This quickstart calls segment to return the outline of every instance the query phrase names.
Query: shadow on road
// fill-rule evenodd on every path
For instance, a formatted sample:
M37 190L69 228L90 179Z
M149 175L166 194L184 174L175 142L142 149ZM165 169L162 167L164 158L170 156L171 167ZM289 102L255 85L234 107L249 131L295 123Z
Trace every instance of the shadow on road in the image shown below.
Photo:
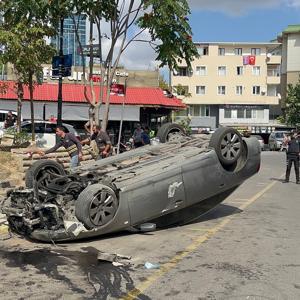
M55 281L64 282L68 289L77 294L81 294L81 299L107 299L124 297L129 291L134 290L134 283L129 274L132 270L130 266L115 266L107 262L99 261L97 258L99 251L92 247L85 247L80 251L72 251L61 249L55 250L41 249L30 251L12 251L0 249L0 260L5 263L6 267L19 269L24 273L34 268L38 274L46 276L49 280L45 288L49 289ZM91 297L90 293L91 289L89 285L91 285L95 292ZM61 291L55 291L55 284L50 292L50 294ZM142 299L149 299L144 294ZM87 295L89 290L89 297Z

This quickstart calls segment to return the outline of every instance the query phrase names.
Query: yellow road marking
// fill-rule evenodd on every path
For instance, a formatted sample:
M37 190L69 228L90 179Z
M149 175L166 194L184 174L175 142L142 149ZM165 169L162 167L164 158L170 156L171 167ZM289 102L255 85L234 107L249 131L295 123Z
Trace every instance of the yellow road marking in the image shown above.
M181 253L176 255L167 262L161 265L160 269L155 272L144 281L139 284L136 288L128 292L127 295L122 298L124 300L131 300L135 299L138 295L142 294L150 286L161 277L167 273L186 257L190 253L195 251L198 247L206 241L213 236L230 222L234 216L234 215L229 216L214 227L207 230L204 234L200 236L195 238L193 242L184 249ZM269 190L278 182L274 181L268 185L262 190L256 194L252 197L246 202L237 209L243 210L254 202L258 199Z

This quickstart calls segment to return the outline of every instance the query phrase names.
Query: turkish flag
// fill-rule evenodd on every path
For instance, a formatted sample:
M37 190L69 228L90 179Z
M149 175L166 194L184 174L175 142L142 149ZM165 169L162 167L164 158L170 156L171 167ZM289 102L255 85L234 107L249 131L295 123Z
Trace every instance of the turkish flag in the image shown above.
M250 57L249 55L249 65L255 65L255 58L256 60L255 56L251 55Z

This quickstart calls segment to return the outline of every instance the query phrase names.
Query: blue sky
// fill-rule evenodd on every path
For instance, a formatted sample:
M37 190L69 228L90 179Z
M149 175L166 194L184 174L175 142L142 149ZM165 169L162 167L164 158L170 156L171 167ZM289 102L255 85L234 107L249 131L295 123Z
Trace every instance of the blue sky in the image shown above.
M190 17L190 22L193 32L193 41L239 41L244 42L248 41L265 42L274 38L284 29L290 24L300 24L300 10L294 7L282 6L275 8L257 8L244 13L240 15L234 15L224 11L214 11L195 9L192 8L192 13Z
M191 12L189 18L193 33L193 41L198 42L232 42L267 42L275 38L290 24L300 24L300 0L187 0L190 6ZM144 43L137 43L129 47L122 58L121 63L125 65L128 69L138 69L151 70L160 64L155 60L156 55L148 44ZM165 75L166 71L162 69L162 73Z

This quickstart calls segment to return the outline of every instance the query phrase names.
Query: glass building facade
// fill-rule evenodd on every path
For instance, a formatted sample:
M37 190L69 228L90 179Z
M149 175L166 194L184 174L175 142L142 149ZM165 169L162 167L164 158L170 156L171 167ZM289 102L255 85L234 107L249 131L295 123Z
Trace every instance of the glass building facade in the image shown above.
M64 18L63 37L63 50L64 54L72 54L73 58L72 62L73 66L82 66L83 64L81 56L78 51L79 47L79 44L76 38L75 26L72 18ZM78 29L79 39L82 45L82 46L86 45L86 15L77 15L73 17L75 17L76 27L78 23ZM59 36L54 37L56 38L52 38L51 42L56 48L59 54Z

